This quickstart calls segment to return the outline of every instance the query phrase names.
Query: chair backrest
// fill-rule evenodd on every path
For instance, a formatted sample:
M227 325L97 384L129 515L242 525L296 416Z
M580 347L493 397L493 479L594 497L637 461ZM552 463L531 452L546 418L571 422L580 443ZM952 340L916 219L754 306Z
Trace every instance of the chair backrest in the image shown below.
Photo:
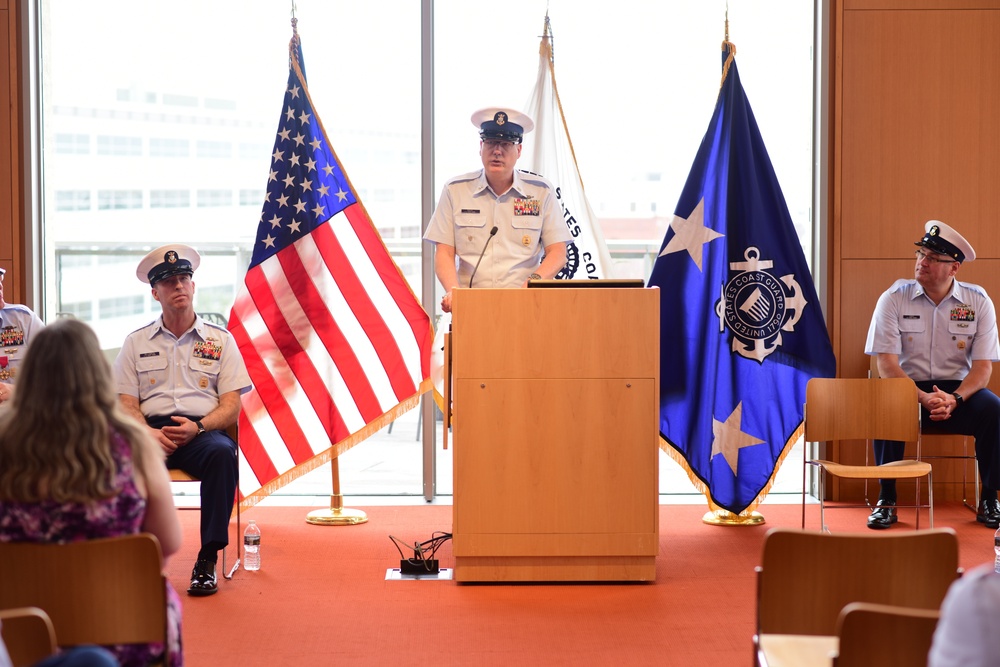
M33 665L56 652L56 639L52 623L47 614L41 609L33 607L0 610L0 632L12 663L13 667L25 667Z
M920 409L916 385L907 378L886 378L875 381L864 378L812 378L807 384L805 414L805 439L810 442L858 439L880 439L918 442L920 430Z
M803 530L778 528L770 531L765 538L761 565L758 569L757 616L758 633L779 633L833 636L840 611L851 602L866 602L926 609L938 609L949 587L959 575L957 536L949 528L887 534L879 533L866 534L856 533L835 534Z
M35 606L44 610L51 619L60 645L165 642L167 625L166 593L160 544L154 535L141 534L62 544L0 542L0 608Z
M838 619L839 652L833 664L837 667L883 667L888 664L897 667L926 667L934 632L941 613L937 610L921 609L866 603L851 603L843 609Z

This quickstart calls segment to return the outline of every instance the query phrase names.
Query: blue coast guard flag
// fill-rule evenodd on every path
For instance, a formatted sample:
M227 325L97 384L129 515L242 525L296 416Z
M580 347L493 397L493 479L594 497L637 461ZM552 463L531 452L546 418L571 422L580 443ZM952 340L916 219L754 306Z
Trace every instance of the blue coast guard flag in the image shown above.
M660 430L665 450L686 469L694 485L708 497L710 508L748 514L765 498L785 453L801 435L806 383L812 377L834 377L836 365L825 323L802 249L737 71L734 44L723 43L723 82L714 113L681 195L648 283L661 289L661 363Z

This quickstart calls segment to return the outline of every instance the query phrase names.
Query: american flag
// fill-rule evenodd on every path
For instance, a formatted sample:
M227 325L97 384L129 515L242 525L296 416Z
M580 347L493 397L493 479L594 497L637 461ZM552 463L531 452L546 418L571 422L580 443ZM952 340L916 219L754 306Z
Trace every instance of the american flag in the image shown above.
M350 448L417 404L420 394L430 389L429 365L432 331L428 317L383 243L334 152L308 95L298 35L289 43L289 76L271 161L266 194L248 273L232 310L229 325L253 381L253 389L242 397L239 433L241 456L240 483L244 507L251 506L277 489Z

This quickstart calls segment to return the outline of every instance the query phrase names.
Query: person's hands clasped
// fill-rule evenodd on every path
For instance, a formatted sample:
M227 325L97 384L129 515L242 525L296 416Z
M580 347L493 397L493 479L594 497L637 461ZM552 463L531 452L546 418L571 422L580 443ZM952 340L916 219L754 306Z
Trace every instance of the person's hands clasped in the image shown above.
M172 426L165 426L155 432L157 435L157 439L163 449L169 454L173 452L179 447L188 444L198 433L198 427L196 423L184 417L176 416L170 417L177 424Z
M932 392L926 393L923 402L924 407L928 410L930 419L934 421L943 421L951 418L952 414L957 407L958 403L953 394L944 391L935 385Z

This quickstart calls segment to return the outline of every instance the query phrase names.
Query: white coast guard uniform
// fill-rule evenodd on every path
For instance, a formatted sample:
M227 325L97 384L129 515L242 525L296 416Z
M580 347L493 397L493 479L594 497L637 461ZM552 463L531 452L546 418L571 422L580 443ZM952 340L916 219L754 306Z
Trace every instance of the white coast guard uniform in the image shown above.
M444 186L437 206L424 235L425 241L452 246L458 259L458 285L467 287L481 255L482 259L471 287L513 288L521 286L539 266L546 246L560 242L571 243L572 236L562 217L553 185L543 177L515 169L513 186L499 197L489 186L483 169L450 179ZM490 232L494 225L499 229L494 239L490 240Z
M16 384L18 366L22 363L33 336L43 328L44 324L34 312L25 306L18 304L8 304L0 310L0 382L11 384Z

